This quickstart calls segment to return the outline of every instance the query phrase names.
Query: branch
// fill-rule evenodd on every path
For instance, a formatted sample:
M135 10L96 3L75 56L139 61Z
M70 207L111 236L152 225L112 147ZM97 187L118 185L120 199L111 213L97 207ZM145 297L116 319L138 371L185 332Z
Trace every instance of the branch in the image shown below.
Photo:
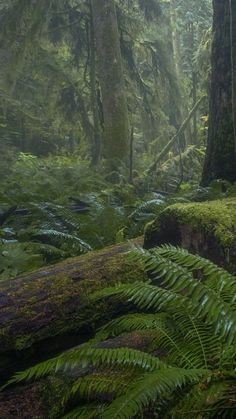
M203 100L207 96L202 96L195 104L188 116L184 121L181 126L178 130L177 132L158 155L155 161L148 170L148 175L149 175L154 171L155 171L158 164L165 157L169 151L173 146L179 137L185 129L191 119L199 107Z

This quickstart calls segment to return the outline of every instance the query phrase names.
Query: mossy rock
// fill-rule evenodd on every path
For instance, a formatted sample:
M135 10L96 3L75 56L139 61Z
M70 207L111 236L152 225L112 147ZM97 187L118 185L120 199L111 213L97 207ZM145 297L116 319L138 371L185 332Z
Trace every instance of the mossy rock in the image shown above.
M145 248L149 248L168 243L188 249L191 252L196 253L211 260L219 265L224 267L235 274L236 270L236 198L232 198L201 203L179 204L175 204L168 207L162 212L154 222L150 223L146 226L144 244Z

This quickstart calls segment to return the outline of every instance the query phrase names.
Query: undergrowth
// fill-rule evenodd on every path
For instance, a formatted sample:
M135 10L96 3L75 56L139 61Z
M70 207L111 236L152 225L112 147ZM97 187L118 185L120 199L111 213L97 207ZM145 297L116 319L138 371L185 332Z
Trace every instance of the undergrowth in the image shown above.
M195 181L183 180L180 186L178 176L173 180L174 174L178 165L178 158L168 160L153 177L139 177L136 172L132 184L126 182L127 174L124 169L119 173L115 172L108 175L101 166L100 170L91 169L87 162L80 160L76 157L50 157L41 159L29 154L20 153L6 160L0 168L0 279L13 278L22 273L71 257L79 255L92 249L96 249L142 235L145 224L154 219L168 205L177 202L199 201L221 197L235 195L235 187L223 182L215 182L208 188L200 188ZM202 158L202 151L190 148L182 158L187 171L194 156L196 168L199 164L198 158ZM1 215L11 207L16 208L5 221L1 223ZM173 191L177 184L178 190Z
M181 249L170 246L165 246L148 251L135 247L130 255L132 261L142 260L151 279L146 282L119 285L99 291L91 297L93 304L100 299L115 298L119 301L132 303L135 308L133 312L114 319L100 329L92 340L80 346L22 372L16 374L8 384L40 378L52 373L74 377L72 386L62 400L61 408L67 419L104 418L128 419L133 418L191 418L192 416L202 418L234 418L236 414L235 387L236 371L235 357L236 345L236 278L207 260ZM132 344L132 333L141 336L145 333L152 337L151 348L136 349ZM116 339L125 335L131 338L126 348ZM115 338L115 345L111 345Z

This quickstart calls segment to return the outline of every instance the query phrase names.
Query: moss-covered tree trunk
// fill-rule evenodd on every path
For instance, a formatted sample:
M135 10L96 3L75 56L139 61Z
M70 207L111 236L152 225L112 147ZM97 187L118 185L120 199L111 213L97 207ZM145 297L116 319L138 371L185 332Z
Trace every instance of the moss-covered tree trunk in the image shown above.
M232 104L232 75L230 13L230 0L214 0L213 5L214 10L213 27L212 66L211 86L210 93L209 126L207 150L202 179L202 185L207 185L214 179L224 179L230 181L236 181L236 165L233 116L234 112ZM231 38L235 43L235 36Z
M116 11L114 0L92 0L92 4L93 18L96 42L96 47L99 70L99 79L101 87L104 122L104 139L105 141L104 154L110 163L110 167L116 169L119 164L119 160L128 161L128 149L130 130L127 104L120 46L119 35Z

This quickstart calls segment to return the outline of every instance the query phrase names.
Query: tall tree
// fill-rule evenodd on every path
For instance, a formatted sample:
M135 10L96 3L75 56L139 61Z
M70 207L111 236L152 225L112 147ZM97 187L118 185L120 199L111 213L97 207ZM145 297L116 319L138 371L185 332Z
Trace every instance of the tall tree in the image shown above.
M209 123L208 139L206 156L202 179L202 185L207 185L214 179L224 179L230 181L236 181L236 161L233 117L235 110L233 104L233 91L232 86L234 86L232 74L236 70L232 61L233 54L231 52L235 50L236 44L236 37L231 35L236 31L236 18L235 7L230 8L230 0L213 0L214 13L213 24L212 66L212 70L210 96ZM230 30L233 24L234 29Z
M96 47L98 62L99 80L101 87L104 122L105 157L110 161L110 167L116 169L119 164L119 160L125 160L127 157L130 132L128 112L123 71L118 27L116 11L114 0L92 0L92 6L94 27L96 43Z

